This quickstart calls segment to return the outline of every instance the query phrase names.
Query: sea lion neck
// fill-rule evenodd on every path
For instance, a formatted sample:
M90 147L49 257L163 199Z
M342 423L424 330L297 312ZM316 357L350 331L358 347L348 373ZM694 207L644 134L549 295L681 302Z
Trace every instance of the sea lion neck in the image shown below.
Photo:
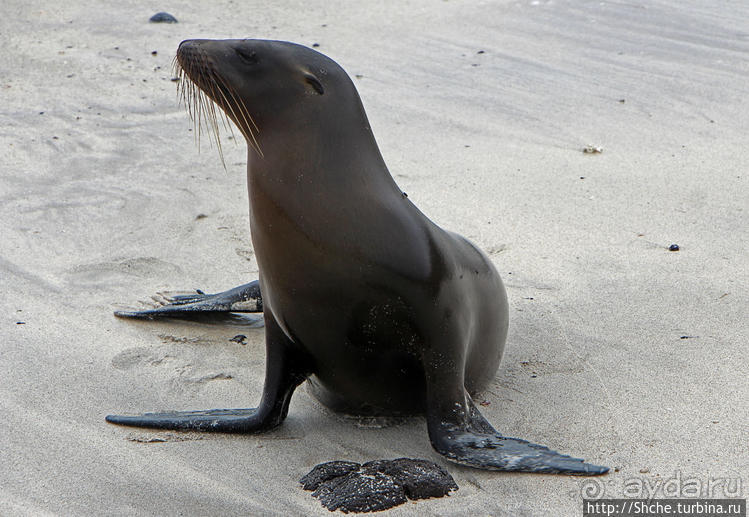
M271 128L270 134L261 134L259 140L262 156L248 145L248 183L260 186L267 191L279 189L278 195L292 195L295 189L314 190L340 191L352 195L358 192L371 194L371 189L376 188L386 193L400 194L380 152L366 116L358 117L353 121L341 121L335 113L316 118L318 126L312 129L305 122L281 128Z

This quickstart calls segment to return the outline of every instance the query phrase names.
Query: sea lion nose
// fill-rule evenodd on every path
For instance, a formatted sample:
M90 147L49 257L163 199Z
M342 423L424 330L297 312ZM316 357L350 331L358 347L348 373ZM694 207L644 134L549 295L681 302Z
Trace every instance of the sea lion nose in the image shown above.
M199 40L191 39L187 40L184 40L179 44L178 51L186 51L193 47L197 44Z
M177 59L181 62L186 58L194 53L197 49L199 45L200 40L190 39L192 40L185 40L180 43L177 52Z
M204 51L210 49L211 45L215 45L215 41L206 39L189 39L187 40L183 40L179 45L177 54L183 53L196 52L200 50Z
M187 39L189 40L184 40L180 43L179 48L185 48L196 47L206 43L207 42L211 41L212 40L200 39Z

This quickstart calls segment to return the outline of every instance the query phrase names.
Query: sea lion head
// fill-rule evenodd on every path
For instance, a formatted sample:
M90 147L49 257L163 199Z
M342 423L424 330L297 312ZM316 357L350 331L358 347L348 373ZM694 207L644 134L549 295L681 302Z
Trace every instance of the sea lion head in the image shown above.
M176 63L180 78L182 98L197 126L204 119L208 127L213 130L220 151L217 120L222 114L216 111L215 105L240 129L250 147L263 157L263 142L278 132L304 131L314 127L314 131L325 131L325 124L341 125L348 122L340 117L366 117L354 85L346 73L335 61L312 49L291 42L246 39L224 40L203 40L196 39L182 41L177 52ZM335 108L335 116L325 116L325 112ZM345 108L349 103L352 109Z

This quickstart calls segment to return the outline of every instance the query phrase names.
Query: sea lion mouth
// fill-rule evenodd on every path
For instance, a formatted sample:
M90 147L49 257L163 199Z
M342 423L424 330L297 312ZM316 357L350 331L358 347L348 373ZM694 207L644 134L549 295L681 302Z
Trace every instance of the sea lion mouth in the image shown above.
M201 49L199 43L191 39L181 42L173 63L175 75L178 79L178 96L180 101L186 108L193 123L196 140L200 144L201 134L205 131L216 144L222 164L226 168L224 160L220 136L219 123L233 135L231 121L235 123L250 147L262 158L263 154L257 139L259 128L253 119L243 98L236 90L219 72L214 61L208 53Z

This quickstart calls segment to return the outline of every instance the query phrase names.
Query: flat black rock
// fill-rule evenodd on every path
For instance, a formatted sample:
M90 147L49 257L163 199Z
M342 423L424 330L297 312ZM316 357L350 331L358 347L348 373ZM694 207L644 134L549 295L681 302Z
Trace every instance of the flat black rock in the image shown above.
M385 510L404 503L409 499L417 500L443 496L459 488L447 470L432 462L419 459L400 458L393 460L378 460L362 464L345 461L332 461L318 465L300 480L305 490L313 491L313 496L319 499L322 505L331 511L340 510L345 513L352 512L359 513Z

